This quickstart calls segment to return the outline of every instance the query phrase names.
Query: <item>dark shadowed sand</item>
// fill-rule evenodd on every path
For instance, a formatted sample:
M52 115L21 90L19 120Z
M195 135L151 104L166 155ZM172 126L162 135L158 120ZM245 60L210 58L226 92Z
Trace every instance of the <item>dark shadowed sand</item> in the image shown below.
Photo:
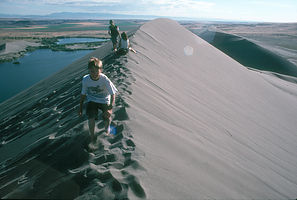
M205 31L198 35L204 39L208 42L227 54L231 57L239 62L243 65L248 67L266 71L270 71L291 76L297 77L297 66L293 63L289 61L281 56L268 49L261 46L245 38L234 35L221 32L209 31Z
M67 67L67 68L0 105L1 115L0 122L1 138L0 155L1 159L0 178L0 198L30 198L133 199L292 199L297 197L297 134L297 87L294 81L289 82L272 75L248 69L192 33L174 21L166 19L158 19L147 23L129 37L137 54L131 52L127 55L119 57L111 55L111 44L109 43ZM86 66L87 61L92 55L104 60L104 72L114 83L119 90L114 111L113 122L117 129L116 136L105 136L102 132L103 124L99 120L96 125L99 147L95 152L88 151L88 133L86 116L79 118L77 114L82 76L87 73ZM285 76L292 81L295 77Z
M263 53L263 60L268 59L267 54L283 58L296 66L297 66L297 45L296 41L297 29L297 23L230 23L226 22L220 23L212 23L208 22L202 23L188 22L182 24L209 42L216 47L222 50L235 59L239 58L239 62L244 65L247 63L243 63L241 59L252 55L258 59L249 60L249 65L253 64L253 65L257 66L259 59ZM236 48L241 44L245 44L241 49ZM270 69L274 67L265 65ZM249 51L249 50L254 50L257 52ZM264 67L259 65L258 65L258 67Z

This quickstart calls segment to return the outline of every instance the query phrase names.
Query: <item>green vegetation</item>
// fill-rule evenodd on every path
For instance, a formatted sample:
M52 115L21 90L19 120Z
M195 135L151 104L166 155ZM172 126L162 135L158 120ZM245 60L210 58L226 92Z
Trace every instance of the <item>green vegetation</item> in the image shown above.
M54 51L70 51L81 50L85 50L94 49L101 45L105 41L96 42L80 43L62 44L57 44L58 40L58 38L43 38L41 44L42 42L42 46L39 48L48 48ZM74 46L76 47L74 48L70 48ZM63 37L58 37L61 38Z
M43 38L41 42L43 46L44 45L46 46L49 45L54 44L59 41L58 40L57 38Z

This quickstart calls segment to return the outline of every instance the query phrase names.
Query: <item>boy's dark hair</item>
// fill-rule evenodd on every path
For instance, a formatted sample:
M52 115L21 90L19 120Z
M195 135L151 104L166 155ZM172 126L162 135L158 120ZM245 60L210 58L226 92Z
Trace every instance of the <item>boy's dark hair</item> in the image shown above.
M95 57L93 57L89 59L88 64L88 69L93 68L91 67L98 68L102 68L102 61L99 59Z
M129 39L128 38L126 32L124 32L121 34L121 38L123 38L125 40Z

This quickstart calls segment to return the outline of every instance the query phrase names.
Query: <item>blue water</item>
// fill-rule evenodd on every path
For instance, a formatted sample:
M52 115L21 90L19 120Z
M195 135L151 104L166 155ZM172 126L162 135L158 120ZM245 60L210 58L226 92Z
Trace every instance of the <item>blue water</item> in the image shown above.
M13 64L13 62L1 63L0 66L0 103L7 99L28 88L34 84L47 77L57 72L68 65L72 63L76 60L93 51L93 50L67 51L53 51L49 49L39 49L22 57L17 60L21 64Z
M61 39L58 39L57 45L58 44L65 44L80 43L96 42L106 41L106 39L94 38L65 38Z

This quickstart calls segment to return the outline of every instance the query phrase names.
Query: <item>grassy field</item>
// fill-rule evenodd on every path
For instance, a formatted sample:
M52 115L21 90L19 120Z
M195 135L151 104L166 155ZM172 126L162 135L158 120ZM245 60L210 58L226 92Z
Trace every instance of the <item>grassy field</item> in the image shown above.
M30 21L26 20L6 20L2 19L0 22L0 38L9 34L12 37L20 37L21 34L23 34L27 37L29 32L34 36L38 35L37 33L41 33L39 35L46 35L49 37L54 37L60 33L63 33L65 37L69 35L73 36L72 32L79 32L80 34L85 33L85 35L91 35L91 36L95 35L99 32L106 37L108 37L107 30L108 32L109 20L47 20L49 21L43 20L34 20ZM115 20L115 24L119 26L121 31L129 31L138 28L145 21L135 20ZM93 33L89 31L96 31Z

